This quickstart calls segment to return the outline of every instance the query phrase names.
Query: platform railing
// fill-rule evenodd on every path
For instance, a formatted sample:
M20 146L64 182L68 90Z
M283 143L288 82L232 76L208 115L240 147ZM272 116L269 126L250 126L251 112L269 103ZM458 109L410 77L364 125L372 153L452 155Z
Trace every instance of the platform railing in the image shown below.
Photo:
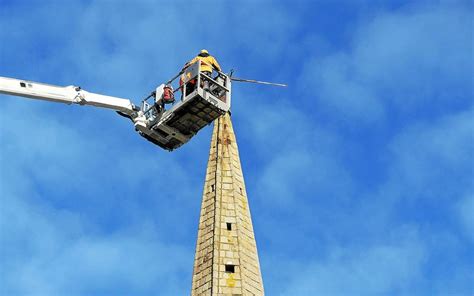
M189 65L167 81L165 85L171 86L176 97L178 92L181 92L180 99L182 101L186 100L188 96L192 95L196 88L200 88L203 92L207 91L215 98L225 103L229 101L230 91L230 77L223 72L213 69L210 76L200 71L202 61L197 61L194 63ZM146 117L154 121L165 109L163 103L157 104L157 99L152 95L150 95L142 101L143 110ZM175 100L172 104L173 104L177 101Z

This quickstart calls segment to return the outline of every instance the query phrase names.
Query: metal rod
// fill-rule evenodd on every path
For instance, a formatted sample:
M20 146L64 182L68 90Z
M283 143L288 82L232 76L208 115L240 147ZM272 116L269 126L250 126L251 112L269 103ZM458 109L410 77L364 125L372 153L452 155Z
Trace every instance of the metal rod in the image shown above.
M231 80L241 82L246 82L259 84L272 85L276 86L287 87L287 85L286 84L276 83L261 81L254 80L248 79L244 79L232 77L230 77Z

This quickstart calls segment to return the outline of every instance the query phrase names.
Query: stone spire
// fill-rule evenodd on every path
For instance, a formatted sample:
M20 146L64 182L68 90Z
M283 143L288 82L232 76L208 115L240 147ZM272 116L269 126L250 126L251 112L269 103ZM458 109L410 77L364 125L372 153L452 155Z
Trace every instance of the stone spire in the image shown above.
M236 140L229 114L225 114L215 121L211 144L201 208L192 282L192 296L199 295L264 295L263 285L254 234Z

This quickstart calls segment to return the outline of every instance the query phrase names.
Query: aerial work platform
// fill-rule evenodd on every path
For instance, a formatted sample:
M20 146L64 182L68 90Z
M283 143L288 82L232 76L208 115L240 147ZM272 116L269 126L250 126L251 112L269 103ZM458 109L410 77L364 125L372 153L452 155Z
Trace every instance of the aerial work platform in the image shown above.
M167 150L172 151L189 141L197 132L220 116L230 110L231 96L231 78L222 72L216 72L209 74L201 73L201 62L198 61L185 69L168 82L157 87L155 91L142 102L141 107L135 105L127 99L97 94L86 91L77 86L68 86L64 87L4 77L0 77L0 93L48 101L70 104L88 105L115 110L121 115L131 119L137 132L146 139ZM174 100L175 94L179 95L180 99ZM167 111L165 106L171 106ZM181 83L176 79L180 78Z
M5 94L68 104L87 105L114 110L119 114L132 120L136 131L143 137L166 150L171 151L186 143L205 126L211 123L220 116L229 112L231 105L231 82L235 81L280 86L286 86L285 84L238 78L232 77L232 72L228 75L220 71L202 72L202 61L199 60L192 64L187 64L183 70L166 83L160 85L146 98L141 102L141 106L136 106L128 99L102 95L86 91L78 86L71 85L65 87L5 77L0 77L0 94ZM175 100L175 96L180 96L180 100Z
M207 125L213 122L217 118L230 110L231 100L231 79L225 74L221 72L215 72L210 76L200 71L201 64L199 61L186 68L185 72L176 76L166 84L160 85L157 89L154 96L149 97L142 102L142 109L147 122L147 126L136 125L140 134L152 142L167 150L174 150L188 141L200 130ZM180 78L179 86L172 88L173 93L181 93L181 98L175 103L168 110L164 110L165 105L163 101L158 98L162 98L166 87L176 83L178 78Z

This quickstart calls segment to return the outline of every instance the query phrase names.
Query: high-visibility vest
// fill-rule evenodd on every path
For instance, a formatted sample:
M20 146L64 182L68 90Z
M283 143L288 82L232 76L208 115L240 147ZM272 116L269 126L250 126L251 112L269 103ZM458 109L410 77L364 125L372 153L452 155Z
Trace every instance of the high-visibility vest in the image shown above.
M220 65L219 65L217 61L214 57L210 55L206 56L200 56L198 55L189 62L191 64L198 61L198 60L201 61L201 71L203 72L205 71L212 72L213 68L219 71L221 71Z

